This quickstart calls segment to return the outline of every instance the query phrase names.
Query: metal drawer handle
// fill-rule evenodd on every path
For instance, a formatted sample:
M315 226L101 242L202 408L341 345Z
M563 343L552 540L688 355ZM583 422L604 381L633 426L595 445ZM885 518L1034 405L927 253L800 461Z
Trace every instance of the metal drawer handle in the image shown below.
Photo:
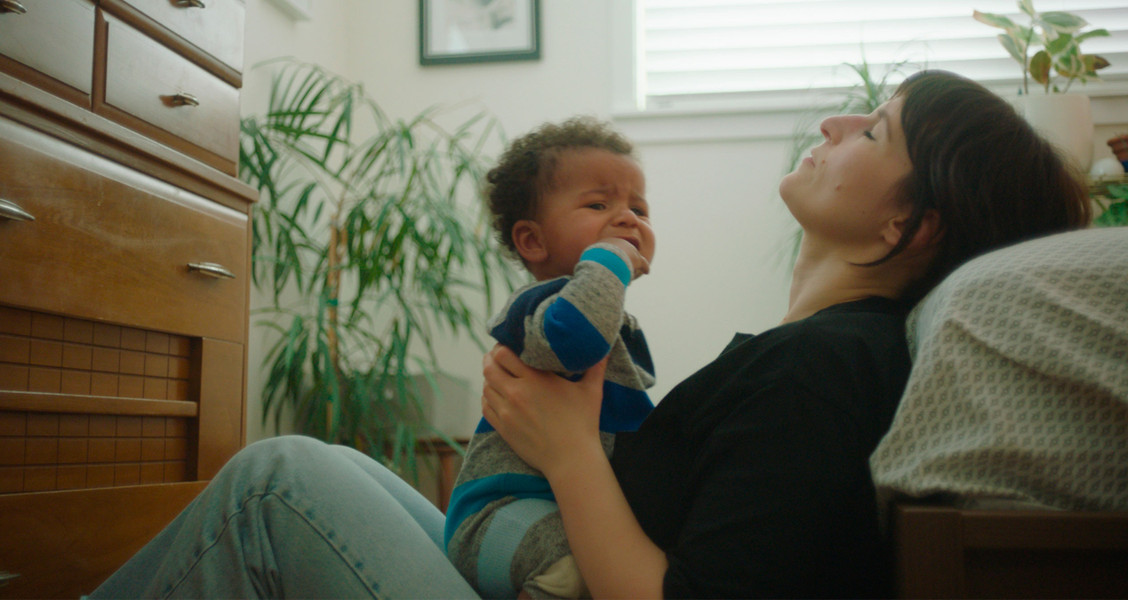
M21 3L16 0L0 0L0 13L12 13L23 14L27 12L27 10Z
M171 103L175 106L188 106L195 107L200 105L198 98L192 94L185 92L179 92L171 96Z
M176 4L180 7L185 8L206 8L205 3L201 0L176 0Z
M18 205L8 200L0 199L0 217L17 221L35 221L34 216L27 212Z
M188 267L190 271L198 272L203 275L220 279L235 279L236 275L220 264L208 262L202 262L200 263L189 263Z

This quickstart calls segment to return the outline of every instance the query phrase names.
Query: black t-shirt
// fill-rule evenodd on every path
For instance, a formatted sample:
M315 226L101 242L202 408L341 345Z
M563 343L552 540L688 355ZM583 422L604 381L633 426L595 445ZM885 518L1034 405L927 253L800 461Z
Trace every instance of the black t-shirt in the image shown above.
M889 426L911 368L904 331L905 305L891 300L874 298L832 306L802 321L784 325L755 336L737 335L718 358L677 386L662 400L636 433L619 433L611 461L624 492L643 529L666 553L670 564L663 583L666 597L832 596L837 597L874 597L890 593L886 548L879 531L874 489L868 466L869 456Z

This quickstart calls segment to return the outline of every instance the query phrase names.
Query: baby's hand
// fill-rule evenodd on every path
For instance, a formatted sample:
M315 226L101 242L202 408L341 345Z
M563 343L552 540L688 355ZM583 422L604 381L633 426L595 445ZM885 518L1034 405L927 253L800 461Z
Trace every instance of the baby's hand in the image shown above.
M609 237L600 240L600 242L613 245L619 248L629 257L632 270L632 280L637 279L649 272L649 262L642 255L634 244L625 239L613 237Z

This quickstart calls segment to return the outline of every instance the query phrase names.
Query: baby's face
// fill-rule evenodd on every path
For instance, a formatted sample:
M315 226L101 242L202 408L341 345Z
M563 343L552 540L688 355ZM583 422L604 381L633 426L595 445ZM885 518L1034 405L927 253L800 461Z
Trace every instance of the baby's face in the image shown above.
M600 149L591 148L564 152L560 155L552 188L541 199L537 219L549 256L538 275L541 279L571 274L583 250L592 244L608 238L619 238L634 246L647 262L653 261L657 241L650 223L649 208L645 198L645 178L639 165L631 158Z

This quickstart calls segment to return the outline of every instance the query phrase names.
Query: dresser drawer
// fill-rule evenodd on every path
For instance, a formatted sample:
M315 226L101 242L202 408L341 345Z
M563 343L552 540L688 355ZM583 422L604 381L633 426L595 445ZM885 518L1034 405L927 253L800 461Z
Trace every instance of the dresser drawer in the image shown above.
M240 0L124 0L130 5L190 43L237 71L241 73L243 64L243 37L245 17L245 7Z
M233 163L238 159L239 96L238 90L155 41L107 14L107 54L105 104L126 113Z
M246 327L248 260L248 216L0 118L0 198L34 217L31 221L0 217L0 304L185 335L217 338L243 343ZM209 264L220 265L234 277L227 278Z
M87 95L91 94L94 41L94 7L89 0L18 0L27 12L0 12L0 54L65 84Z

